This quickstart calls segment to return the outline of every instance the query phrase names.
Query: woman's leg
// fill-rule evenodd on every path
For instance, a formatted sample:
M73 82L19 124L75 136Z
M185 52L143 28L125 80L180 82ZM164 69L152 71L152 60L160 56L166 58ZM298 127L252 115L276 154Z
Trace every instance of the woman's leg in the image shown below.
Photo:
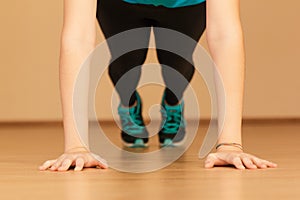
M148 47L151 25L149 20L144 19L142 11L139 6L127 3L121 0L98 0L97 11L97 19L107 41L112 57L112 61L109 67L109 75L120 97L121 102L118 108L118 112L121 120L122 128L121 136L125 145L130 147L143 146L148 142L148 133L144 125L142 114L142 102L136 90L141 74L141 66L145 61L147 53L147 48L142 48L126 53L122 55L122 49L128 49L128 45L133 45L138 44L144 47ZM109 38L124 31L145 27L142 31L134 32L134 34L129 36L128 40L128 34L123 38L122 36L115 40Z
M139 6L127 3L121 0L99 0L97 7L97 17L99 24L106 39L125 31L138 28L147 27L137 35L136 34L130 38L132 43L138 42L142 46L148 47L151 26L150 22L143 17L143 13L139 8ZM109 75L120 97L122 105L127 106L131 106L135 103L136 99L135 91L141 74L141 66L144 62L146 58L147 52L147 48L131 51L120 56L116 55L120 52L120 49L125 49L124 45L128 45L128 42L124 41L123 42L119 40L107 40L112 57L112 61L109 67ZM126 76L122 75L126 74Z
M185 121L183 115L184 102L183 102L182 98L184 91L192 78L195 70L192 60L192 56L196 45L204 31L206 27L206 2L196 5L171 9L165 8L161 8L160 14L156 26L173 30L184 34L196 41L194 43L184 42L180 42L176 36L162 34L159 30L154 27L155 40L158 47L162 44L171 44L174 51L180 51L184 55L178 55L169 51L157 49L157 56L159 61L162 65L162 73L166 86L166 87L162 101L162 108L163 106L162 115L163 121L159 135L159 140L162 145L178 144L178 145L182 143L185 136Z
M204 31L206 27L206 1L197 5L183 7L170 9L166 8L164 12L161 13L160 19L157 20L157 27L161 27L174 30L184 34L188 36L197 42L198 42ZM187 85L191 80L193 76L195 70L193 64L189 62L185 59L180 56L170 52L163 50L158 49L157 52L158 59L161 64L166 65L176 70L180 74L174 73L170 73L167 67L162 67L162 74L166 85L165 96L167 103L173 105L177 104L180 99L182 98L184 90L186 89ZM178 44L178 42L174 36L174 44L177 44L176 48L184 49L184 57L191 61L195 46L191 44ZM158 44L165 41L164 35L158 34L154 27L156 42ZM187 80L181 81L179 85L178 82L183 76ZM173 38L169 36L168 41ZM171 88L176 88L176 90L171 90Z

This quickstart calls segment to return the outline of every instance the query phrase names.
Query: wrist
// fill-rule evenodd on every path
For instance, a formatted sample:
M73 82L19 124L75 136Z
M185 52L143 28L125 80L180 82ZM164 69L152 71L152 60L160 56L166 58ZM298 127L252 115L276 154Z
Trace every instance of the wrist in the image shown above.
M230 143L222 142L224 143L219 143L216 145L216 149L218 152L223 151L234 151L243 152L243 146L239 143Z
M243 149L240 148L235 146L222 146L218 148L217 151L218 152L226 152L230 151L239 152L243 152Z
M65 152L74 151L89 151L89 145L84 144L83 142L79 141L75 138L71 139L73 140L69 139L65 139L64 150Z
M65 150L65 153L69 153L80 152L90 152L90 151L87 147L83 146L79 146L75 147L67 148Z

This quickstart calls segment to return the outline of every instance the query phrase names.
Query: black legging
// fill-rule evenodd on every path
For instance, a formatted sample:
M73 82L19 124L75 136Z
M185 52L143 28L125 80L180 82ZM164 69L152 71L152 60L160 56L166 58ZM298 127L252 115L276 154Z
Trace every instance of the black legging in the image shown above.
M156 7L151 5L132 4L119 0L98 0L97 7L97 19L106 39L121 32L132 29L145 27L160 27L175 30L187 35L198 42L205 29L206 25L206 2L195 5L176 8L168 8L161 6ZM126 106L135 104L135 97L133 94L136 90L141 73L141 67L145 60L148 49L138 49L122 55L111 63L109 67L109 75L120 97L122 104ZM162 66L162 73L166 87L165 91L166 95L165 97L168 104L175 105L182 97L183 93L193 76L195 69L193 65L181 57L173 53L163 50L157 49L157 57L160 64L166 65L178 71L187 80L185 84L178 84L176 74L171 72ZM141 37L137 38L138 42L148 46L150 33L150 28ZM125 80L126 84L116 84L124 74L134 68L135 68ZM186 56L191 60L195 46L190 46L186 50ZM112 56L118 46L108 43ZM159 38L154 29L155 41L157 43L164 38ZM176 94L175 94L168 88L174 88L176 85Z

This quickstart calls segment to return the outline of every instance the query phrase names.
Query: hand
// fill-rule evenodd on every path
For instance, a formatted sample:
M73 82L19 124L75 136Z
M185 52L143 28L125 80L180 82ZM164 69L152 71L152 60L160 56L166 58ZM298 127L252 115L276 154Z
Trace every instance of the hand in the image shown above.
M70 167L75 167L74 171L80 171L84 169L82 168L99 167L103 169L109 168L108 167L107 162L99 156L90 152L84 148L84 150L69 151L64 153L58 158L53 160L49 160L43 163L39 168L39 170L46 170L48 169L52 171L65 171L69 170Z
M224 150L219 150L215 153L210 153L207 157L205 161L205 168L212 168L215 166L229 165L233 165L238 169L255 169L259 168L263 169L268 168L272 168L277 167L277 164L271 162L266 160L264 160L250 154L244 153L243 151L234 149L236 150L231 149L231 150L225 149L227 150L222 149Z

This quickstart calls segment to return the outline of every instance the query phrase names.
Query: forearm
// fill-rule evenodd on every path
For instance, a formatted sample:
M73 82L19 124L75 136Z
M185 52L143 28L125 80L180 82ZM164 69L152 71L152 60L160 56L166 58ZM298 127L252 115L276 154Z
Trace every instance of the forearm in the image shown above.
M64 14L63 27L61 35L61 42L59 70L60 87L63 117L65 140L65 150L66 150L83 145L76 126L73 110L73 92L77 76L81 66L88 55L94 48L96 44L96 8L97 0L64 0ZM80 98L80 102L79 109L75 111L81 116L81 122L79 123L81 134L88 134L88 109L87 105L88 99L88 93L82 92L82 96ZM85 82L85 86L80 85L80 88L89 86ZM84 78L88 80L88 73L86 73Z
M236 34L225 37L221 39L210 40L209 45L210 50L219 72L222 79L226 97L225 106L225 118L224 125L217 143L235 143L242 144L241 137L242 106L243 101L244 79L244 49L242 31L238 32L239 29L233 29ZM209 154L205 162L205 168L213 168L214 166L233 165L238 169L255 169L259 168L264 169L278 166L276 164L247 153L244 153L243 149L238 145L222 145L218 147L217 152ZM221 98L218 98L219 104L223 103Z
M83 143L79 135L75 121L73 106L73 92L76 81L77 76L80 70L82 64L90 52L94 49L95 43L82 40L77 40L69 39L61 42L60 64L59 71L60 86L62 107L63 115L63 119L65 139L65 151L74 148L86 145L88 145ZM88 99L88 94L86 91L81 98L82 102L78 111L81 117L80 126L80 131L84 132L80 134L88 134L88 107L87 103ZM88 76L88 74L84 74L84 76Z
M219 139L218 138L218 143L230 142L239 143L241 144L241 132L242 110L243 99L244 85L244 65L245 67L243 36L241 29L236 29L234 33L221 37L215 38L211 38L208 42L210 51L213 59L216 64L217 68L222 80L226 98L225 103L225 117L224 122ZM222 101L222 98L217 100Z

